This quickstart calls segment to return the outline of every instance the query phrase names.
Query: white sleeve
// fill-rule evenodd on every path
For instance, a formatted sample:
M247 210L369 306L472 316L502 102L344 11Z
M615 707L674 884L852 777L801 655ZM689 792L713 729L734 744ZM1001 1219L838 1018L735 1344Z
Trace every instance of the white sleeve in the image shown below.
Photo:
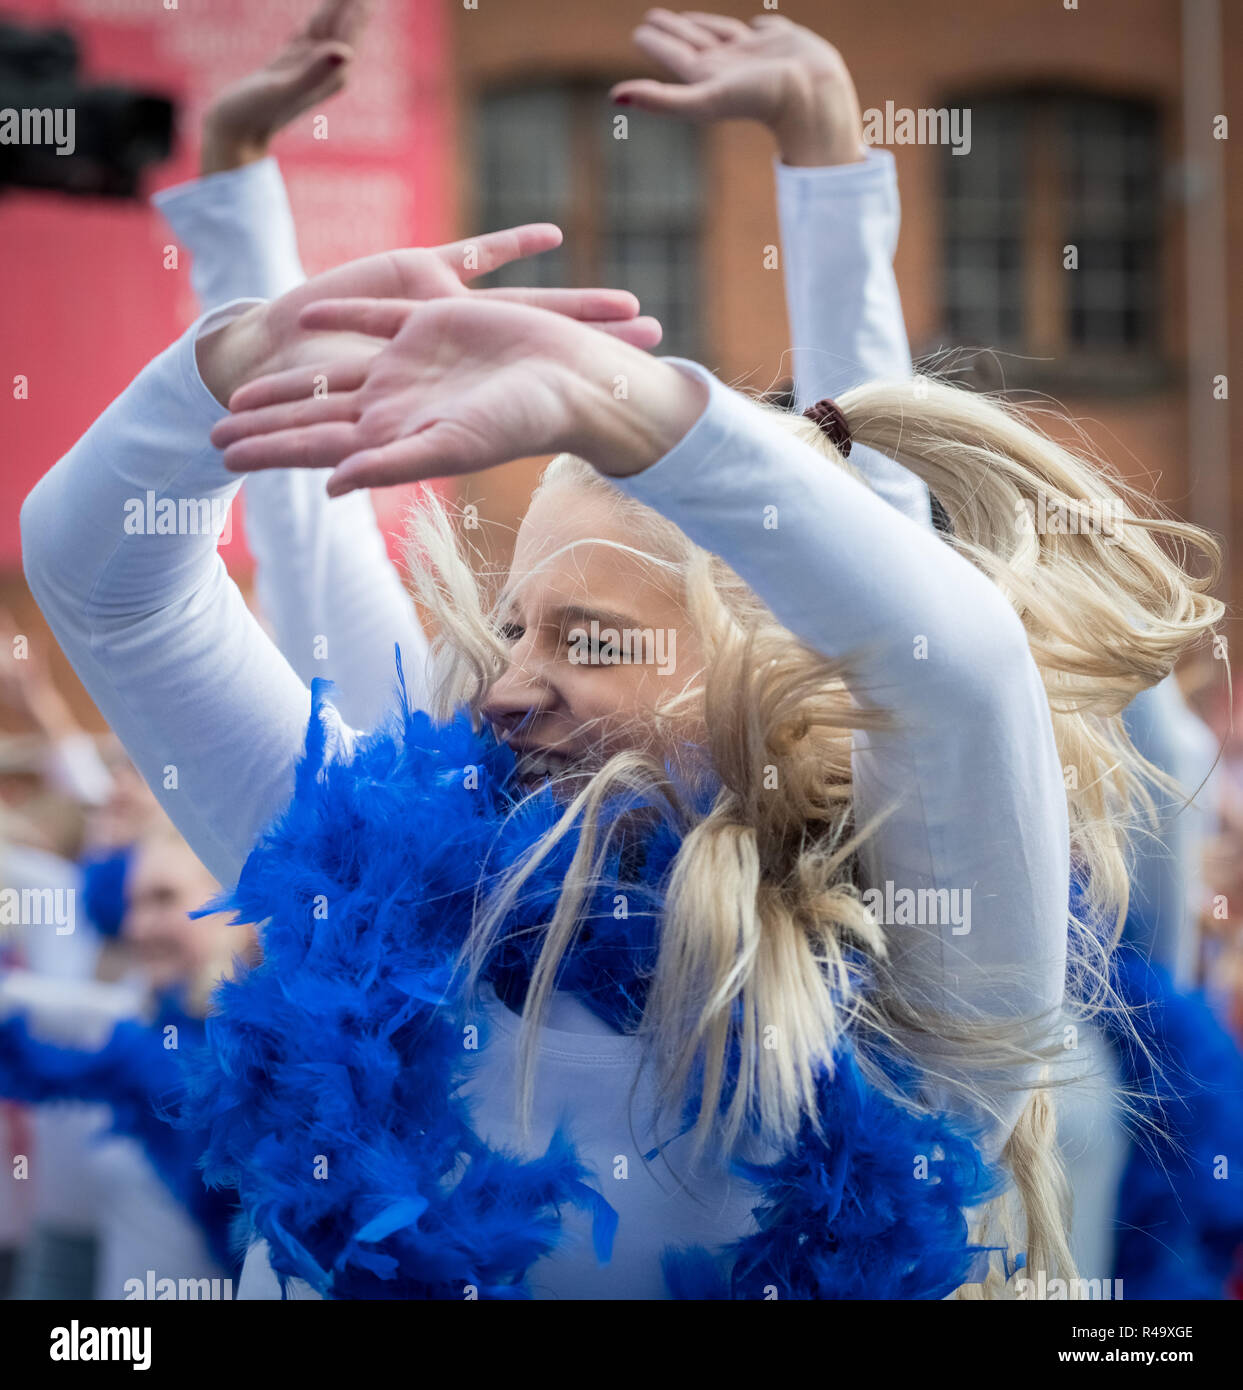
M295 228L285 187L276 159L270 157L244 166L186 182L154 194L151 202L167 221L176 239L191 253L191 285L205 310L242 297L275 298L302 283L306 278L298 253Z
M288 802L310 712L309 692L254 620L216 551L216 538L237 485L208 441L210 429L225 413L198 376L194 345L199 334L238 310L228 306L207 315L144 369L27 497L21 515L24 568L31 591L86 689L187 841L219 882L231 885L260 829Z
M46 774L51 785L59 791L75 800L91 806L102 806L108 799L113 789L113 778L92 737L82 730L55 739L49 746L46 763Z
M255 592L280 649L304 683L319 675L336 683L336 703L348 725L370 728L394 707L395 673L394 646L401 647L408 695L416 706L426 703L428 645L409 595L391 561L368 492L358 492L333 502L326 496L324 475L312 470L270 470L250 475L243 488L243 518L248 544L255 561ZM192 283L205 309L241 297L274 298L305 281L286 189L276 159L270 158L179 185L152 198L180 243L192 253Z
M1124 716L1132 740L1146 759L1177 780L1183 792L1176 799L1154 788L1158 817L1155 828L1142 823L1133 836L1131 940L1169 971L1178 987L1189 988L1195 984L1199 952L1198 922L1205 894L1205 849L1215 830L1212 812L1214 782L1211 773L1218 751L1215 736L1187 705L1173 673L1132 700Z
M908 379L912 366L898 289L892 265L898 237L900 210L895 163L890 152L870 148L864 161L815 169L775 163L787 304L793 345L796 406L798 410L868 381ZM876 492L905 514L931 528L927 485L901 464L872 449L858 447L849 457Z
M856 823L862 826L891 804L897 807L860 852L867 886L879 892L931 891L957 920L889 926L890 952L907 994L942 1009L976 1008L991 1015L1051 1017L1063 1001L1069 894L1069 826L1063 779L1047 698L1020 619L994 584L935 535L897 512L694 363L675 363L705 382L711 395L704 415L671 453L638 475L614 480L619 489L656 509L733 567L792 632L821 653L844 661L850 693L860 705L884 707L897 717L894 731L856 735L853 765ZM1023 1101L1002 1083L994 1100L1014 1120Z

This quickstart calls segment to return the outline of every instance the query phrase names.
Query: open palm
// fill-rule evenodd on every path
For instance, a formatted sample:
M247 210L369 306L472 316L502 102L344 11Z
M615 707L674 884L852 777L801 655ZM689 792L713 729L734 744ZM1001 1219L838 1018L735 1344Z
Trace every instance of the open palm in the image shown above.
M732 17L695 12L679 13L658 9L650 11L633 35L636 46L678 79L672 83L637 78L614 87L612 96L659 113L706 121L735 117L774 123L782 119L788 105L799 98L801 90L821 79L850 81L836 48L812 32L780 16L761 16L749 25Z
M309 395L326 363L338 377L349 365L361 368L383 345L343 324L328 333L309 331L302 317L305 308L319 300L352 299L422 301L465 298L519 303L590 324L638 347L655 347L662 335L657 321L638 316L638 301L628 292L609 289L475 289L470 282L505 264L555 247L561 243L561 231L552 224L529 224L433 248L404 249L372 255L325 272L230 325L226 346L206 344L209 367L200 346L200 368L210 389L224 402L245 382L283 372L299 373L300 390ZM327 380L335 390L336 375Z
M324 0L306 23L269 62L228 87L212 104L211 119L222 136L257 142L264 141L303 112L340 90L345 85L347 65L372 9L372 0Z
M287 467L336 468L328 490L333 493L474 471L514 459L574 446L580 384L576 385L579 362L602 349L588 329L567 316L481 294L468 300L456 296L418 302L389 299L321 300L300 310L303 329L357 335L364 341L388 340L383 348L362 358L347 356L322 365L318 373L330 388L319 396L309 395L305 370L275 372L241 387L229 404L233 413L214 428L212 441L225 451L225 465L239 471Z

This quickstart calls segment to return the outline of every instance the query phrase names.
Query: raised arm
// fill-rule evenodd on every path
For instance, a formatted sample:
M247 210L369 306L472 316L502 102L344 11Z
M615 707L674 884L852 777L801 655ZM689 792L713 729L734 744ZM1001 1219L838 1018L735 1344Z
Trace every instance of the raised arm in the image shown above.
M236 309L209 313L150 364L28 496L21 513L23 559L29 587L85 687L173 821L210 872L223 883L233 882L258 831L288 800L310 710L309 692L255 622L216 551L216 535L239 482L225 471L207 435L225 412L202 383L195 362L195 340Z
M671 454L617 485L673 520L698 543L728 561L789 629L818 651L844 662L848 687L859 704L888 710L897 720L892 731L856 733L852 760L856 826L890 812L860 850L866 885L898 902L906 891L940 893L941 921L888 925L890 956L906 997L952 1013L977 1010L994 1018L1038 1020L1029 1040L1048 1042L1046 1027L1064 998L1070 833L1063 777L1045 690L1018 616L994 584L929 530L906 517L760 414L757 408L698 368L710 391L709 407ZM996 1135L1005 1136L1024 1102L1010 1076L989 1097L1004 1117Z
M320 675L335 681L336 702L346 722L358 728L372 727L392 706L395 681L394 646L400 646L410 699L421 705L426 697L428 645L412 603L392 562L367 493L331 502L315 474L297 470L277 470L253 476L244 487L244 525L255 564L256 593L280 650L305 683ZM166 190L154 199L180 243L193 253L193 282L205 308L238 297L274 298L304 281L285 187L275 160L270 157Z
M325 350L323 338L296 329L302 305L332 292L477 297L516 295L607 324L609 330L649 345L659 337L657 326L636 317L633 296L609 291L471 291L465 280L560 242L558 229L542 225L494 233L442 248L388 253L343 266L267 305L235 305L212 311L145 369L28 497L22 511L23 557L30 588L89 693L192 848L220 883L232 883L257 832L287 800L310 709L308 690L255 622L216 552L216 538L239 480L226 472L208 434L227 412L220 401L249 373L308 369ZM331 337L337 359L353 371L377 349L369 338Z
M314 475L289 469L255 476L244 489L243 525L255 564L255 590L279 648L304 683L325 675L336 683L335 701L347 724L371 728L394 704L394 647L400 647L409 697L419 705L426 699L428 644L365 493L331 504ZM312 106L342 90L353 64L354 49L371 7L365 0L325 0L268 64L231 85L214 100L203 121L203 177L156 194L152 201L192 257L191 281L204 309L241 297L275 298L305 281L287 192L276 160L267 153L272 136Z
M909 378L911 361L893 263L900 218L895 166L889 152L867 150L854 82L839 51L815 33L780 16L766 15L749 25L729 16L653 9L634 33L636 45L675 81L631 80L613 88L614 100L663 114L704 122L740 118L756 120L771 132L777 149L776 178L787 307L792 339L796 408L800 410L866 381ZM901 464L874 450L858 447L849 460L879 495L920 524L932 526L927 486Z

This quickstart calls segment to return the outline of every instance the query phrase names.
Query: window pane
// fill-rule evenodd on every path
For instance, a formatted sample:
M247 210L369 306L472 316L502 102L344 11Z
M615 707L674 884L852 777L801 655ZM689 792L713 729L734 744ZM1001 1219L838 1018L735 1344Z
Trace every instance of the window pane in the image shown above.
M489 284L595 284L627 289L639 296L644 312L658 317L665 330L661 351L674 355L702 357L701 208L700 139L696 128L638 112L626 113L625 139L616 139L618 110L607 99L607 88L570 84L540 86L489 94L479 103L477 160L479 224L489 229L529 221L557 221L573 244L496 273Z
M945 312L948 331L959 343L984 346L1013 346L1021 336L1023 316L1022 247L1026 150L1026 113L1023 101L1006 98L967 103L972 109L972 142L970 154L945 157Z
M1070 278L1071 338L1076 346L1088 349L1138 350L1155 348L1160 156L1156 113L1144 104L1079 96L1064 101L1061 114L1067 180L1066 240L1079 249L1079 267Z
M599 124L604 191L600 262L602 283L627 288L639 296L645 311L661 319L665 332L661 352L694 358L701 356L700 211L701 204L699 131L692 126L638 112L628 115L627 139L616 139L612 107L605 107Z
M533 221L552 221L565 228L571 221L571 105L569 88L545 86L489 94L479 106L475 168L479 182L477 200L479 229L492 230ZM567 257L564 247L503 268L488 279L491 284L553 286L567 284Z
M1143 102L1035 91L978 100L965 97L952 104L972 109L973 146L969 155L945 155L944 251L945 323L949 335L960 344L990 346L1047 356L1052 341L1062 367L1074 366L1074 354L1151 355L1157 351L1160 193L1160 131L1155 109ZM1078 269L1060 270L1064 245L1078 248ZM1044 323L1025 323L1024 300L1030 313L1046 305ZM1049 282L1050 267L1056 263L1064 281Z

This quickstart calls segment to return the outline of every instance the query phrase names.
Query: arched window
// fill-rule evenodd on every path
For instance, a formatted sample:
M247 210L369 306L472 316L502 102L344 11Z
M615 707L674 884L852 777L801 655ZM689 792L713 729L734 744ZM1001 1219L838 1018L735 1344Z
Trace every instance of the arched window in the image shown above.
M475 158L477 226L490 229L528 221L555 221L565 232L564 246L527 264L499 272L494 284L599 285L628 289L640 298L644 312L659 317L666 331L660 352L698 358L704 351L701 335L700 133L691 126L630 111L624 113L607 100L606 86L570 83L505 89L486 94L478 105Z
M946 152L944 160L944 325L952 344L998 348L1014 355L1005 361L1005 375L1024 385L1075 383L1085 389L1141 389L1161 374L1160 301L1161 154L1158 114L1150 104L1078 94L1027 91L954 102L972 110L972 143L968 155Z

